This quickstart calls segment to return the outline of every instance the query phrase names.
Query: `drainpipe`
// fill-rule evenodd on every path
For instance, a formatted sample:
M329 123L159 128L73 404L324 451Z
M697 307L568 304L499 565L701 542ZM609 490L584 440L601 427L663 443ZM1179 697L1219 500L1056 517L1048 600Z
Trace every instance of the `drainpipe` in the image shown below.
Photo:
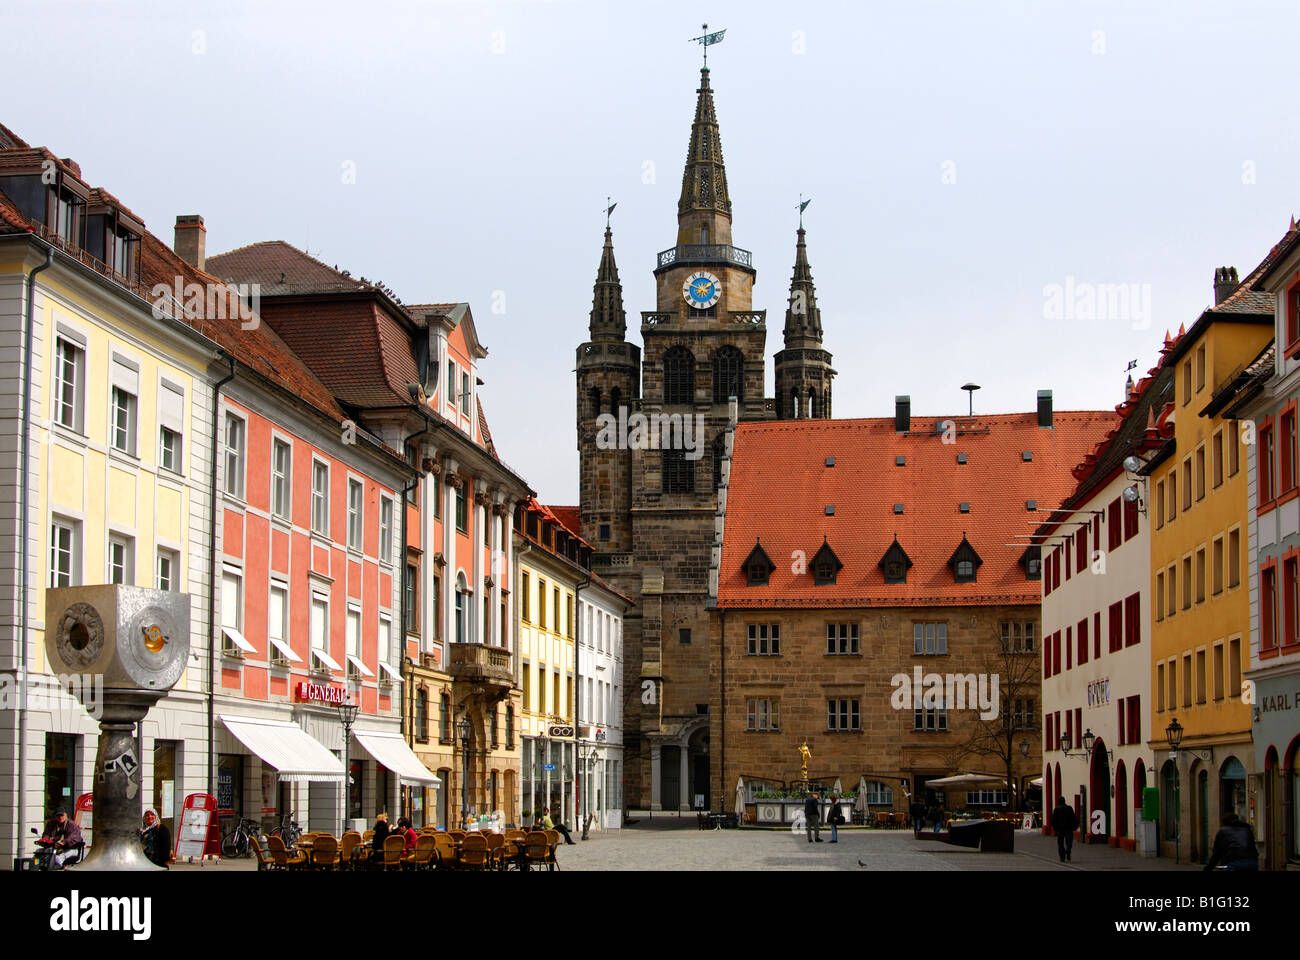
M208 750L207 765L208 775L207 786L209 795L216 797L215 776L215 629L215 598L217 593L216 570L217 482L221 430L219 420L221 388L235 377L236 362L234 357L222 352L218 356L225 356L230 365L230 373L214 385L212 409L213 439L210 478L209 555L208 630L208 661L207 665L208 695Z
M721 813L726 814L727 781L725 770L725 747L726 743L725 728L726 706L725 665L726 664L725 641L726 608L719 609L720 625L719 658L720 676L719 692L720 696L720 735L718 747L720 779L719 792L722 802Z
M20 566L19 618L20 656L18 730L18 779L17 832L15 843L15 855L20 857L26 831L26 759L28 656L29 561L28 556L28 488L31 481L29 471L31 395L33 350L34 297L37 274L49 268L53 260L53 249L46 244L44 263L33 268L27 277L26 312L23 347L24 351L21 457L19 470L20 484L19 534Z

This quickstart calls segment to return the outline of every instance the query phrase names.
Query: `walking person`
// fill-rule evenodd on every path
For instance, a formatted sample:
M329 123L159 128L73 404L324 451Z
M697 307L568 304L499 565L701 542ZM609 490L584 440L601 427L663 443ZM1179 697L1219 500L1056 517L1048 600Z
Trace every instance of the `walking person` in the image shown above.
M926 812L927 819L933 823L932 832L936 833L940 832L940 828L942 819L942 815L941 810L937 803L932 803Z
M919 798L912 801L910 808L910 813L914 834L918 839L925 825L926 813L926 808Z
M1051 826L1057 836L1060 861L1065 862L1071 859L1074 831L1079 827L1079 820L1073 809L1066 804L1064 797L1060 796L1051 816Z
M1249 824L1239 818L1235 812L1228 812L1222 816L1222 826L1215 836L1210 855L1203 870L1212 871L1218 863L1224 863L1227 870L1238 871L1258 871L1258 853L1254 834Z
M830 843L838 843L838 825L844 822L844 817L839 802L839 796L833 793L830 799L830 808L827 819L831 829L831 836Z
M824 842L820 836L820 798L818 794L814 793L808 796L804 803L805 826L808 842L814 842L814 833L816 842Z

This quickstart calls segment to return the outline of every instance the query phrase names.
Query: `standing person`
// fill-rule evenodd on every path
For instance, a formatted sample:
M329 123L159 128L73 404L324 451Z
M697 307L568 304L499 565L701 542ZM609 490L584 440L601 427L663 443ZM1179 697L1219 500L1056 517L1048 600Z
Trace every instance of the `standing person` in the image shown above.
M819 794L813 793L808 796L804 803L805 826L808 842L814 842L814 833L816 842L824 842L820 836L820 827Z
M831 829L831 836L830 843L838 843L838 825L844 822L843 814L839 802L839 798L837 794L832 794L830 800L830 808L827 819Z
M1228 812L1222 816L1222 826L1215 836L1210 855L1203 870L1212 871L1218 863L1224 863L1227 870L1242 871L1258 871L1258 854L1254 834L1249 824L1239 818L1235 812Z
M46 824L41 839L50 842L54 850L53 861L55 866L62 867L67 860L77 855L76 851L84 841L79 827L75 822L68 819L66 809L60 806L55 810L53 818Z
M926 809L924 805L918 797L911 802L910 809L910 815L915 836L919 838L920 834L925 827Z
M1051 816L1051 825L1058 838L1058 852L1061 862L1065 862L1071 859L1073 840L1073 834L1079 824L1079 820L1073 809L1066 804L1064 797L1060 796Z
M141 840L146 859L158 866L167 869L171 858L172 846L170 829L158 817L154 809L146 809L144 816L144 826L141 832Z
M554 830L563 836L567 845L575 845L571 838L568 828L561 823L555 824L549 814L549 807L544 808L541 823L544 830Z
M941 811L937 803L931 803L926 812L927 820L933 823L933 832L937 834L940 830L941 820Z

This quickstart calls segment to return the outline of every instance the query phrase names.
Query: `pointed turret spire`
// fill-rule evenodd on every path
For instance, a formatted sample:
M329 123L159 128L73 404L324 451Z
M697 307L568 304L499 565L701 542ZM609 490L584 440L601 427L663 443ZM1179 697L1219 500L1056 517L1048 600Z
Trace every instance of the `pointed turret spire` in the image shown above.
M612 229L607 222L603 249L594 286L593 307L590 316L590 334L593 341L626 339L626 315L623 305L621 284L619 279L612 241Z
M807 256L805 238L806 232L802 225L797 230L796 254L785 321L784 335L786 347L794 346L798 340L811 340L818 344L822 343L822 329L819 309L817 305L814 282Z
M705 211L731 218L731 208L721 147L719 130L709 77L708 67L701 69L700 85L679 202L679 221L693 212Z

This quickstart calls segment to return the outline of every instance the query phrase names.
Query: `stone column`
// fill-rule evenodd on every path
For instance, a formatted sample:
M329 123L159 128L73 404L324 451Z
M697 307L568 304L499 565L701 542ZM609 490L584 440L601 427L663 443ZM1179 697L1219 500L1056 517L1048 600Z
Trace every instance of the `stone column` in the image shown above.
M662 748L661 743L655 742L651 744L651 811L662 810L662 778L661 774Z
M680 786L681 794L679 804L679 811L688 811L692 809L693 796L690 788L689 777L689 752L687 744L683 742L679 749L680 763Z

